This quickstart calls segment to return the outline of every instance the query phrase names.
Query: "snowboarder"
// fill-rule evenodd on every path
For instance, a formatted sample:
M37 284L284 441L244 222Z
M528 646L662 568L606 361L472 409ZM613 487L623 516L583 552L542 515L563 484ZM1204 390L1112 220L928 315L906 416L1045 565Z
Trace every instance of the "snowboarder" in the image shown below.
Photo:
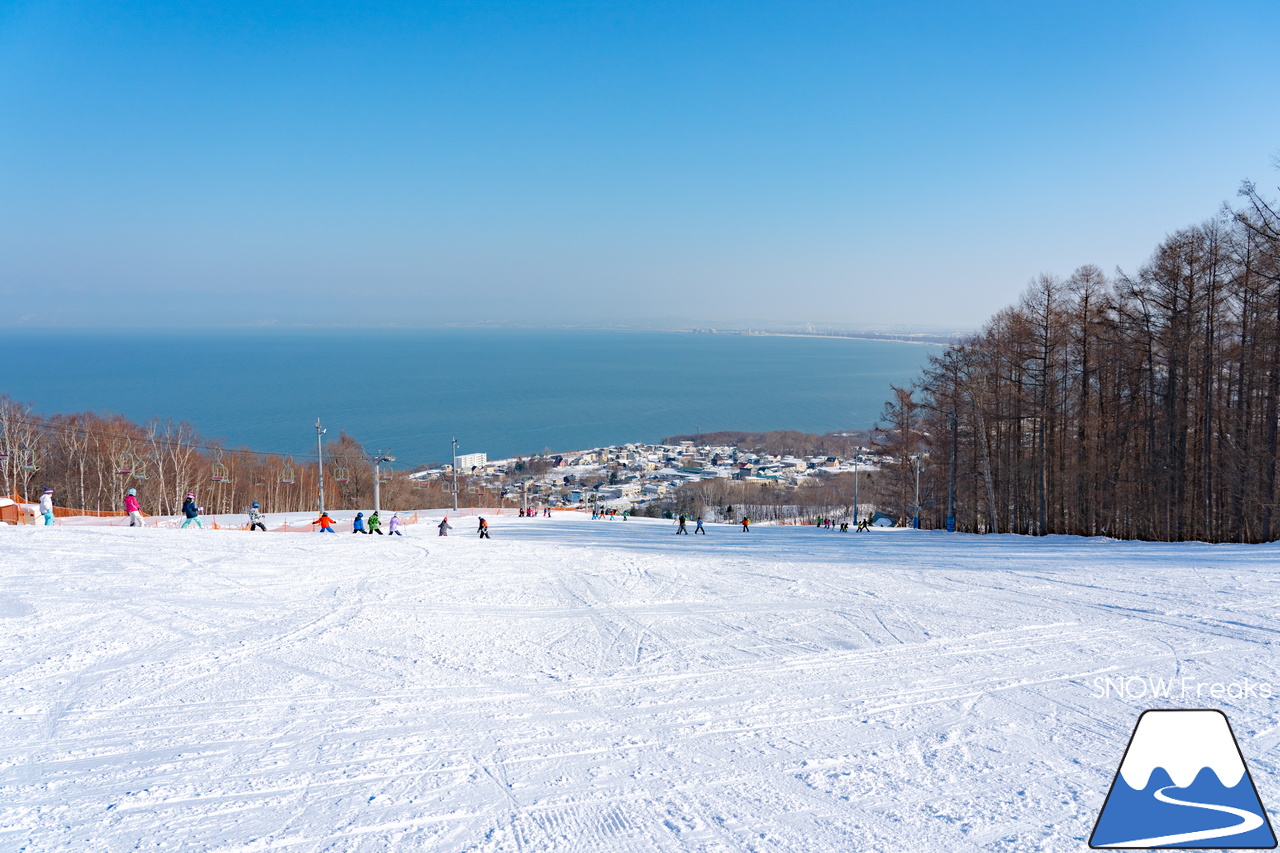
M249 528L250 532L257 530L261 530L266 533L266 529L262 515L259 502L255 501L251 505L249 509L249 520L250 524Z
M743 532L749 532L750 519L745 516L742 518L742 524Z
M449 524L447 516L446 515L438 526L439 531L438 536L444 537L448 535L448 531L453 526Z
M45 526L53 525L54 521L53 505L52 503L54 490L46 487L39 501L39 512L43 517Z
M126 512L130 520L129 527L144 527L140 506L135 488L129 488L124 499L124 504Z
M371 534L384 535L381 529L381 521L376 510L368 517L367 528L367 533Z
M706 535L702 517L698 517L696 520L695 535L699 533Z
M686 528L687 519L685 515L681 514L678 518L678 530L676 531L676 535L685 534L683 535L688 535L687 526Z
M367 532L365 528L363 513L358 511L353 521L353 528L352 533L356 534L365 533Z
M320 526L320 532L336 533L333 527L334 521L327 513L322 511L320 517L311 524Z
M479 538L491 538L489 534L489 526L486 520L480 516L478 530Z
M200 509L195 502L195 497L193 493L188 493L182 507L182 512L186 520L182 523L181 527L186 529L193 521L198 528L202 528L203 526L199 518Z
M398 536L402 536L401 529L405 524L398 518L398 514L393 514L393 515L389 522L389 535Z

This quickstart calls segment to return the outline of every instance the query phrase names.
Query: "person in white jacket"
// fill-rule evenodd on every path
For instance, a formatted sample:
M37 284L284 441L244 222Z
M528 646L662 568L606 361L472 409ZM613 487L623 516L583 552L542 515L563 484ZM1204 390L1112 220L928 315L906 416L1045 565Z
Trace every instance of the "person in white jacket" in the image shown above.
M54 521L53 506L53 494L54 490L51 488L46 488L39 501L39 511L44 518L44 523L46 526L53 525Z

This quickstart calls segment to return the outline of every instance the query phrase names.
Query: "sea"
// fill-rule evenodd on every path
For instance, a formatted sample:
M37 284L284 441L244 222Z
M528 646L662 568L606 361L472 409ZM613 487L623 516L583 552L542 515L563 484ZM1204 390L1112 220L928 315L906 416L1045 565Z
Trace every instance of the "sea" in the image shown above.
M345 430L371 451L388 451L403 468L449 461L454 437L460 453L486 452L492 459L656 440L670 435L725 430L761 431L787 429L818 433L872 428L893 385L913 382L938 346L880 340L816 337L569 329L446 328L423 330L253 330L188 332L0 330L0 391L46 415L84 411L120 414L140 422L153 417L191 422L206 438L223 438L229 446L304 456L315 453L317 418L332 438Z

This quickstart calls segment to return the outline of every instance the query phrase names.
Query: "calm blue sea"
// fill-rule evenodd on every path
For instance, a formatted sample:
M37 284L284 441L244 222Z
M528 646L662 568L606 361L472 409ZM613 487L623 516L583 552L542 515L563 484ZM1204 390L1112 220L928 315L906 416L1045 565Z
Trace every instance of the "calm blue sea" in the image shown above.
M230 445L297 455L314 452L314 422L319 416L333 437L345 429L371 450L389 449L404 466L449 460L451 437L458 436L460 452L486 452L493 458L658 439L693 431L794 429L817 433L873 426L893 383L911 382L935 347L892 342L793 337L759 337L678 333L567 330L445 329L373 331L257 331L177 334L0 331L1 392L34 405L42 415L88 410L118 413L139 421L155 416L191 421L206 437L224 437Z

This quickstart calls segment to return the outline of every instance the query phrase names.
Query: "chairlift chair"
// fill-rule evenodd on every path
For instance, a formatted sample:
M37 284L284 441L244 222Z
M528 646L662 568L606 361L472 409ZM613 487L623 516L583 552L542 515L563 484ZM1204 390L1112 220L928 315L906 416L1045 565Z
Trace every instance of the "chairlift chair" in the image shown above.
M219 462L212 465L212 481L216 483L228 482L230 479L229 472L226 466Z
M8 448L0 447L0 460L6 460L10 457L11 453Z
M282 470L280 478L280 482L286 484L293 484L295 481L294 469L292 465L286 465Z
M344 483L349 481L349 473L347 468L343 467L336 467L334 470L333 475L336 482Z
M136 480L144 480L148 479L147 474L147 467L145 462L140 459L135 458L132 471L133 475Z
M117 473L121 475L128 475L133 473L134 469L134 459L132 454L128 452L123 452L118 455Z
M22 470L31 471L40 470L36 462L34 451L29 448L23 448L20 452L20 466Z

